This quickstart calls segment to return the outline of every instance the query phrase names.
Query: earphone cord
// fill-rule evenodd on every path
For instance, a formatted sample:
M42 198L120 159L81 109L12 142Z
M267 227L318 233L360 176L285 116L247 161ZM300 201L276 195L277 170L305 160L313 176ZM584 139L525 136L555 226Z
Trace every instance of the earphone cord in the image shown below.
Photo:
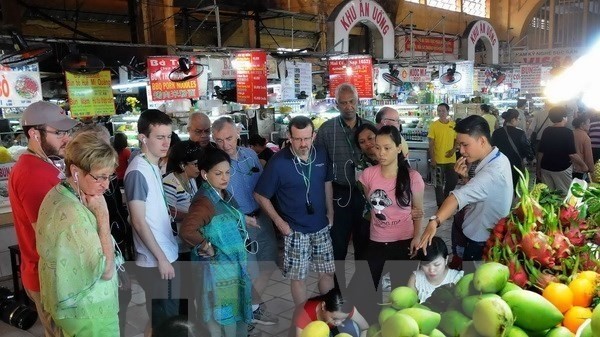
M348 163L351 163L352 165L352 161L353 160L349 159L345 162L344 167L344 173L346 180L347 184L348 182L349 196L347 202L343 205L339 202L343 199L341 197L339 198L335 198L332 200L336 201L337 205L342 208L344 208L348 206L352 198L352 185L351 185L347 174L346 167Z

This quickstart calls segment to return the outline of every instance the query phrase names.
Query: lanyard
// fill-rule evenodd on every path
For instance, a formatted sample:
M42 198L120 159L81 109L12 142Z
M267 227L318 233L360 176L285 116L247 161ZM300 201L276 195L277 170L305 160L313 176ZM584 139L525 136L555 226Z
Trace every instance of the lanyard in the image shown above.
M476 172L479 172L482 168L486 166L493 161L499 157L501 153L500 150L496 149L497 152L496 153L490 160L483 165L478 165L476 169Z
M157 174L152 163L151 164L147 158L146 157L143 153L139 155L150 165L150 166L154 174L154 175L158 182L162 193L164 203L168 213L171 222L173 221L168 204L166 198L166 196L162 187L162 181Z
M338 119L338 121L343 132L348 145L351 151L352 155L352 160L355 160L355 154L354 147L351 142L343 122L341 116L339 116ZM357 123L356 127L358 127L362 124L360 119L357 116Z
M311 161L311 153L309 149L309 154L307 162L307 164L303 164L300 159L300 158L296 156L293 158L293 162L296 170L299 175L302 176L304 184L306 188L306 195L305 193L307 205L310 204L309 198L309 194L311 182L312 168L312 164L316 158L316 152L315 155L315 159L314 157ZM308 166L308 178L306 175L303 166ZM298 171L298 165L300 165L300 169ZM298 164L296 164L296 163L296 158L298 162Z

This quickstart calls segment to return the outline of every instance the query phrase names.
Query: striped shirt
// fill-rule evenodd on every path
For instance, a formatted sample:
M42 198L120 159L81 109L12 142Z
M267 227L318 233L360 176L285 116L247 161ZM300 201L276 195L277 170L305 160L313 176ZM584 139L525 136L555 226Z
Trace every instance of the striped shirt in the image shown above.
M359 163L362 152L354 140L354 134L357 128L364 123L371 123L368 121L364 120L357 116L357 120L354 128L349 128L339 115L338 117L330 119L321 125L316 136L315 145L324 147L326 150L332 165L330 169L333 175L333 182L346 186L354 186L356 182L355 179L355 165Z
M591 140L592 148L600 148L600 121L590 123L589 131L588 133Z

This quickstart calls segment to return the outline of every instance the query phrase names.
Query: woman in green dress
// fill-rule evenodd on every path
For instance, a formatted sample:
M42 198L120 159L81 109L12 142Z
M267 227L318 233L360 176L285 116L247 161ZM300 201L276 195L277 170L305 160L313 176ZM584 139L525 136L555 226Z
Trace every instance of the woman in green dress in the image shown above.
M37 250L40 256L39 267L42 305L51 315L56 323L63 331L64 337L79 336L119 336L118 307L118 285L116 268L122 261L120 255L116 256L113 239L110 233L109 214L103 195L114 175L118 157L114 149L107 142L91 133L85 132L76 136L66 147L65 160L67 178L49 191L41 204L36 229Z
M192 246L192 261L206 265L197 269L197 275L200 279L202 293L197 298L198 310L207 326L211 337L246 337L248 333L247 323L252 320L251 303L251 283L247 269L247 253L257 254L258 242L249 240L247 232L245 215L238 210L234 198L226 191L230 178L230 158L224 151L209 147L198 164L203 181L181 226L180 235L183 240Z

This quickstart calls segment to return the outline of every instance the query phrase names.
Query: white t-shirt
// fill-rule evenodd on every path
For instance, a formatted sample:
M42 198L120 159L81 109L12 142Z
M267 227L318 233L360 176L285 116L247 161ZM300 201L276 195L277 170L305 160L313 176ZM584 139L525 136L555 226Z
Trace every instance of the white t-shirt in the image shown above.
M178 246L176 238L173 234L169 213L166 203L159 169L158 165L153 165L148 162L143 155L138 155L131 162L126 170L124 182L127 201L137 200L146 202L146 209L145 220L154 236L156 241L170 262L176 261L178 257ZM137 254L136 261L137 265L143 267L158 267L157 259L145 245L134 228L133 237Z
M426 276L422 270L418 270L413 272L415 276L415 287L417 291L420 303L424 302L431 296L435 289L443 285L448 284L454 284L460 280L465 272L453 269L449 269L445 277L442 282L438 285L433 285L428 281Z

